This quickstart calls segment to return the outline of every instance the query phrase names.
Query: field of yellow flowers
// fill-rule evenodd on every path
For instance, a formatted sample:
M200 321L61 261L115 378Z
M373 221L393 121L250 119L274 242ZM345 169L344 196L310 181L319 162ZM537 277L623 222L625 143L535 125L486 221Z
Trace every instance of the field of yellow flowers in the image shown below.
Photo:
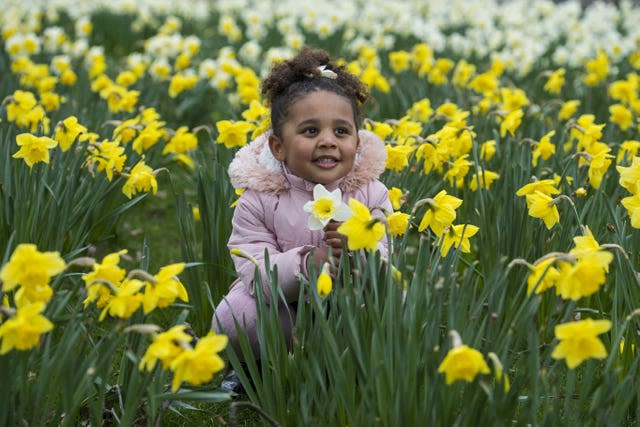
M591 4L584 9L578 1L367 1L265 2L246 0L174 2L166 0L30 1L4 3L0 29L0 425L91 425L236 424L238 398L257 411L245 424L308 425L636 425L640 407L640 29L640 8L629 1ZM368 235L369 211L357 205L345 231L351 248L370 248L386 232L391 246L388 259L366 250L367 257L342 258L343 266L332 279L325 269L302 280L293 346L288 352L275 305L260 305L260 355L252 355L246 341L239 355L227 348L227 338L210 331L211 312L235 276L227 243L235 203L243 190L231 186L226 170L236 151L269 128L269 112L260 95L260 82L274 62L290 57L306 44L328 50L371 88L364 126L386 142L387 161L382 180L388 186L394 211ZM246 357L248 367L240 373L247 395L236 398L218 389L223 371ZM122 238L119 228L126 217L139 218L143 235ZM160 197L171 204L171 215L149 216ZM179 245L165 239L170 232L179 235ZM164 231L144 237L148 226Z

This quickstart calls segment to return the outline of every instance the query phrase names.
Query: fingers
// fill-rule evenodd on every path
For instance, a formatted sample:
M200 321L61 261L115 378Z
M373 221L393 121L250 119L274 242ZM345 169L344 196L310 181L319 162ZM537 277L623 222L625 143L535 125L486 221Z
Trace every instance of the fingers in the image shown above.
M324 227L324 231L327 232L337 232L338 227L343 223L341 222L337 222L332 220Z
M336 249L342 249L343 245L343 242L347 242L345 236L338 232L337 228L342 224L338 222L332 221L325 226L323 239L326 243L329 246Z

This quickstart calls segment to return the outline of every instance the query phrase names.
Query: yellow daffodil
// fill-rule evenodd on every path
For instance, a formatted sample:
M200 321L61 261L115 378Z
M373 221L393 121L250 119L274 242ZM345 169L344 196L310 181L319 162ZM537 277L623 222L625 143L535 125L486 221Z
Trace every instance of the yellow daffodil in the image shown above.
M488 353L488 358L492 361L494 368L494 374L496 379L498 383L503 383L503 389L505 393L509 392L510 388L510 383L508 375L504 371L502 363L496 354L492 352Z
M573 238L574 246L569 253L579 258L589 253L594 252L600 250L600 245L594 237L591 231L588 226L584 226L584 232L582 236L576 236Z
M139 130L143 127L139 126L139 119L137 118L122 121L113 131L113 140L123 144L127 144L135 139L138 134Z
M377 242L383 238L385 234L385 227L379 218L372 217L371 213L367 207L356 199L349 198L349 207L352 212L352 216L339 226L337 231L347 237L348 249L352 251L361 249L372 250L376 249Z
M631 165L627 167L619 166L615 166L620 175L619 184L633 194L637 194L640 193L640 157L634 156L632 160Z
M620 145L616 160L618 164L622 163L625 159L629 160L637 156L640 150L640 141L636 140L626 140Z
M536 191L532 194L527 194L526 199L529 211L529 215L535 218L542 219L547 229L551 229L555 224L559 222L559 214L556 203L554 201L551 197L539 191Z
M468 155L465 154L455 159L455 161L449 164L449 167L445 173L444 178L448 180L451 186L457 188L461 188L464 184L464 180L467 175L470 168L473 163L467 159Z
M454 67L455 63L451 59L445 58L438 58L433 65L431 69L428 74L427 81L437 86L441 86L448 83L448 79L447 75L449 72Z
M52 91L44 92L40 93L41 103L47 112L57 111L62 103L66 102L66 98Z
M398 121L394 123L393 130L391 136L397 145L413 145L416 139L416 136L421 134L423 125L421 123L410 119L410 116L405 115Z
M500 96L502 100L500 108L508 112L512 112L517 110L521 110L521 108L530 104L530 102L524 90L517 88L508 87L504 87L500 89Z
M8 104L6 108L7 116L7 121L14 122L20 127L26 127L28 123L24 119L27 113L33 109L37 104L37 102L34 94L28 91L16 90L9 98Z
M260 121L264 118L270 115L270 109L258 100L252 100L249 105L249 108L242 112L242 116L245 120L250 121Z
M609 72L609 61L605 53L601 50L597 54L596 58L586 61L585 68L587 73L583 80L587 86L596 86L606 78Z
M60 83L66 86L74 86L77 81L77 74L71 69L66 69L61 73L60 78Z
M425 123L430 119L433 114L433 110L431 106L430 100L428 98L424 98L424 99L414 102L410 108L408 109L406 113L410 120L413 120Z
M365 124L365 129L370 131L376 134L380 139L384 141L387 137L393 133L394 129L390 124L386 123L367 120Z
M374 88L379 90L384 93L388 93L390 90L390 86L388 80L381 74L380 69L376 67L374 63L370 63L365 69L360 76L360 80L370 88L372 89Z
M164 128L164 122L152 121L139 131L133 140L132 147L139 155L148 150L159 142L166 135L166 131Z
M260 79L251 68L244 67L235 77L237 88L237 93L240 99L240 102L249 106L252 101L258 101L260 98Z
M411 215L406 213L398 212L394 212L387 216L387 223L389 227L389 234L393 237L403 236L408 228Z
M600 142L594 142L587 151L590 157L588 173L590 185L595 189L599 189L603 178L612 162L614 156L610 155L611 148L605 144Z
M404 194L402 190L401 189L396 187L392 187L388 192L390 201L391 201L392 207L395 210L399 210L403 202L403 198Z
M311 214L308 219L309 230L320 230L326 226L331 220L342 222L348 219L351 215L351 211L347 205L343 203L341 190L338 188L330 192L321 184L317 184L314 188L313 193L314 200L305 203L303 210Z
M518 189L516 193L517 196L524 196L538 192L551 196L552 195L559 194L560 190L556 186L556 182L552 179L545 179L543 180L538 180L527 184Z
M480 150L480 159L484 161L489 161L492 159L495 154L496 150L496 141L494 140L489 140L487 141L481 145Z
M584 114L577 119L575 124L571 129L570 133L571 137L578 140L578 150L588 150L592 144L599 141L602 137L602 131L606 124L599 124L595 123L595 116L592 114Z
M520 125L524 114L521 109L517 109L508 113L503 119L500 125L500 135L503 139L508 132L512 136L514 136L516 131Z
M556 290L558 295L565 299L577 300L583 297L590 296L599 290L606 282L606 269L613 259L613 255L609 252L603 251L595 251L584 254L574 262L569 262L561 261L559 264L559 276L556 285Z
M560 92L565 82L565 75L566 71L564 68L560 68L550 74L544 86L544 90L549 93L553 95L558 95Z
M211 380L214 374L224 368L224 360L217 354L225 348L228 342L228 338L224 335L219 335L211 332L206 336L201 338L193 349L189 349L182 352L171 362L170 367L174 373L174 377L172 383L172 391L177 391L183 382L187 382L193 385L199 385Z
M386 161L385 168L391 170L398 172L402 170L409 165L409 155L413 152L414 148L410 146L406 145L393 145L387 144L385 147L387 155Z
M445 102L437 107L436 112L437 116L444 118L447 122L452 121L454 117L458 117L463 112L458 105L452 102Z
M113 317L118 317L122 319L127 319L143 304L143 295L139 292L146 283L137 279L125 279L120 285L114 288L114 295L109 300L99 315L99 321L102 321L106 316L108 314Z
M607 356L607 351L603 344L597 336L610 330L611 326L611 321L607 320L600 320L586 319L583 320L556 325L555 330L555 336L560 341L552 353L553 359L565 359L568 368L573 369L580 365L581 363L590 358L603 359Z
M421 143L416 151L416 161L423 161L423 167L422 169L424 174L427 174L433 170L441 172L443 163L440 158L440 153L442 150L443 145L438 144L437 147L427 142L423 142L425 143Z
M409 52L405 51L394 51L389 53L388 57L389 59L389 64L392 70L396 75L410 68L410 56Z
M146 351L138 366L140 371L144 370L151 372L155 367L157 362L160 361L164 370L168 369L173 361L183 352L190 347L189 345L192 340L191 336L185 332L186 325L177 325L166 331L158 334L153 337L153 341L149 346Z
M117 141L109 141L105 139L100 143L93 146L94 148L89 150L91 154L89 156L87 160L87 165L92 173L93 171L92 167L95 166L95 170L105 172L108 180L112 181L114 172L122 173L127 157L125 153L125 148L120 145Z
M51 278L61 273L66 268L66 264L58 252L39 252L35 244L21 244L16 247L8 261L0 270L0 278L3 292L8 292L21 285L16 296L16 300L19 306L32 302L44 302L48 301L53 292L49 285Z
M474 76L468 84L468 87L474 91L482 94L486 96L489 96L496 92L496 91L499 86L499 81L498 76L491 72L487 72Z
M610 115L609 120L613 123L617 125L623 131L627 131L633 125L634 121L633 113L626 107L621 104L614 104L609 107L609 111Z
M56 125L54 138L60 145L61 151L66 152L76 140L80 134L87 132L87 128L79 123L75 116L70 116Z
M46 317L41 314L45 307L45 302L37 302L19 307L15 315L4 321L0 326L0 338L2 342L0 349L0 355L4 355L14 348L22 351L30 349L39 344L41 335L53 329L53 325Z
M640 194L634 194L633 196L622 198L621 203L626 210L631 221L631 225L633 228L640 229Z
M112 294L110 288L119 286L121 282L126 276L126 270L118 265L120 261L120 257L128 252L126 250L122 250L117 252L108 254L103 258L101 263L94 263L91 272L82 275L82 278L85 283L87 290L87 296L83 302L86 308L91 302L95 302L97 308L103 308L111 298Z
M466 60L462 59L458 61L458 62L454 70L452 79L452 83L456 86L461 88L465 88L471 79L474 75L476 71L476 65L469 63Z
M629 105L631 104L633 100L637 97L636 93L637 87L637 82L632 80L630 73L629 79L625 80L618 80L611 83L608 88L608 93L609 97L613 100L619 101L624 104Z
M452 246L460 249L461 252L466 253L470 253L470 243L469 238L478 233L479 227L469 224L462 224L458 225L451 225L445 230L441 237L442 240L440 250L441 248L441 256L445 258Z
M427 199L427 209L419 225L418 230L420 232L424 231L428 226L438 237L442 235L445 228L450 226L456 218L456 214L455 210L462 204L462 200L454 196L448 195L445 190L441 190L433 199Z
M224 144L227 148L242 147L247 144L247 133L253 130L254 126L251 122L241 121L232 122L228 120L222 120L217 122L216 123L216 127L219 133L216 142Z
M184 263L177 263L162 267L154 277L155 281L145 283L145 289L143 301L143 310L146 315L157 307L164 308L168 306L178 299L184 302L188 302L188 295L186 289L177 277L184 269Z
M198 144L198 140L196 135L188 130L187 126L180 126L163 149L162 154L165 155L170 153L183 154L196 149Z
M11 156L14 158L22 158L29 167L30 168L36 163L40 162L49 163L49 150L57 146L58 144L55 140L44 136L38 137L29 133L24 133L17 135L16 142L20 149Z
M235 188L234 190L235 194L239 197L236 200L231 203L230 207L235 207L240 199L240 198L244 192L247 190L243 188Z
M324 263L320 274L317 280L317 291L319 296L324 298L326 296L332 291L333 284L329 269L329 263Z
M536 145L532 153L532 164L534 167L537 166L538 160L540 157L545 161L549 159L556 151L556 146L551 141L551 137L555 136L555 131L553 130L544 135Z
M445 373L445 381L448 386L456 381L461 380L468 382L472 382L478 374L489 374L490 370L481 353L477 350L466 345L462 344L449 350L444 359L438 367L438 373Z
M157 192L158 186L155 174L153 170L149 166L145 164L144 160L140 160L129 173L129 175L122 189L123 193L130 199L135 194L139 192L146 192L151 191L155 194Z
M558 278L559 274L558 270L553 265L555 258L548 258L541 261L537 262L530 268L529 275L527 279L527 294L531 294L535 290L535 294L539 294L554 286Z
M485 189L489 189L493 182L500 178L500 174L492 171L486 170L480 170L477 174L473 174L470 180L469 187L472 191L476 191L478 188Z
M563 121L567 120L573 116L577 110L582 101L573 99L574 100L568 100L563 103L558 113L558 119Z
M194 74L182 73L177 73L171 78L170 82L168 92L170 98L176 98L178 95L186 90L192 89L197 84L198 80L198 76Z

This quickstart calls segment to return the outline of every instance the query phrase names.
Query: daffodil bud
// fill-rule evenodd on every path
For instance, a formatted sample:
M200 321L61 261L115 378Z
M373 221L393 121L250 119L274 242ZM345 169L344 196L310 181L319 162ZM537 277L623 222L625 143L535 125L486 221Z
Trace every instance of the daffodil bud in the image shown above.
M317 281L317 291L320 297L324 297L328 295L332 290L332 279L329 273L329 263L325 262L322 269Z

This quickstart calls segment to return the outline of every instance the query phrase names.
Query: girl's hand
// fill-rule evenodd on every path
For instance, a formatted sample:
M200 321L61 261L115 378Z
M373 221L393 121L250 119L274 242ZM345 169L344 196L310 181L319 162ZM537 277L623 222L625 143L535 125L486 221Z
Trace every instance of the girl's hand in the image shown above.
M332 256L339 260L342 253L343 245L346 244L346 236L342 235L337 231L338 227L343 223L331 220L324 228L324 235L323 239L328 247L332 248Z

